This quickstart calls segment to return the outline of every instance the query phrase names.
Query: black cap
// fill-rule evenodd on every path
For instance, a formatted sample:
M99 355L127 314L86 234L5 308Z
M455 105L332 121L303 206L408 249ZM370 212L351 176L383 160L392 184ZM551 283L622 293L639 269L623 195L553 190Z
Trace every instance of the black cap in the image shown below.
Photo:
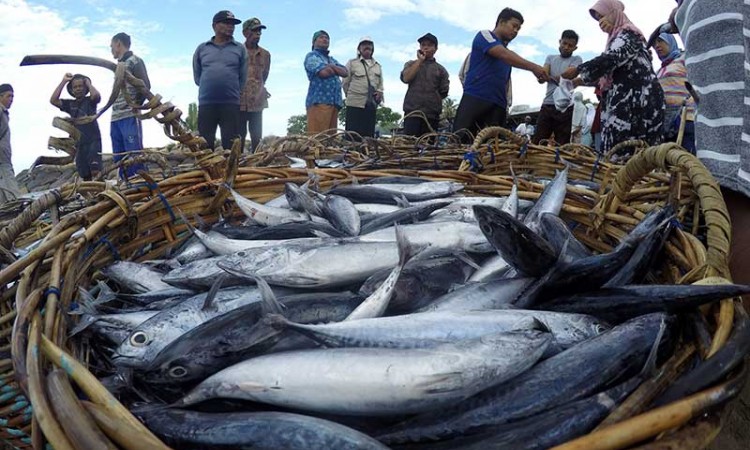
M6 84L0 84L0 94L2 94L6 92L13 92L13 88L10 84L4 83Z
M437 37L430 33L427 33L418 39L417 42L421 44L424 41L428 41L434 43L435 46L438 46L438 41Z
M234 25L239 24L242 22L235 17L233 13L227 10L222 10L215 14L213 18L213 24L226 21L231 21Z

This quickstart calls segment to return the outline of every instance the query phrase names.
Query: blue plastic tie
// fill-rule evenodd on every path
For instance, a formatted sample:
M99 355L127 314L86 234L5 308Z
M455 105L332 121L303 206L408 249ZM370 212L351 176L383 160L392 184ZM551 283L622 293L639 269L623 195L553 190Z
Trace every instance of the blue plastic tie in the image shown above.
M589 180L593 182L595 180L595 176L598 171L600 163L600 156L597 156L597 158L594 163L591 175Z
M555 163L559 163L560 161L560 148L558 145L555 149Z
M56 287L48 287L44 292L42 296L46 298L49 294L55 294L59 299L61 296L61 291Z
M524 144L520 147L519 152L519 157L521 157L525 156L528 150L528 142L524 142Z

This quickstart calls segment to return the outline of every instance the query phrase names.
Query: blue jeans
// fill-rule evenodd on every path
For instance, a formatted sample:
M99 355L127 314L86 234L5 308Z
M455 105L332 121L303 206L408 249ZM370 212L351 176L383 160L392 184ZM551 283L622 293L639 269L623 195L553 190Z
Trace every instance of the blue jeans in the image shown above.
M114 162L117 163L127 156L123 153L138 151L143 149L142 138L142 130L140 121L134 117L126 118L111 122L110 133L112 144ZM120 167L119 175L123 179L136 175L139 170L147 170L143 164L139 163L128 166L125 171ZM135 156L138 154L130 153L130 155Z

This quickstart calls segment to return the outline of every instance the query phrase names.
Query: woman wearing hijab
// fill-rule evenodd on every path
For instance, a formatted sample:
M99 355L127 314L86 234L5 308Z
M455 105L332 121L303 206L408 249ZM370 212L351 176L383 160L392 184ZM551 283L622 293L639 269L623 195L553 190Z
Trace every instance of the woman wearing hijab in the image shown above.
M573 79L575 85L597 83L603 94L603 106L601 115L602 135L602 151L606 152L619 142L634 139L643 140L653 145L661 142L663 118L665 106L663 92L652 67L651 56L646 47L646 40L641 32L624 13L624 5L618 0L599 0L590 9L591 16L599 22L599 26L608 36L605 51L599 56L575 68L569 68L562 74L564 78Z
M586 126L587 122L587 108L583 101L583 96L581 92L575 92L573 96L573 114L571 124L571 143L581 143L582 141L583 130Z
M373 58L374 46L372 39L368 37L362 37L357 48L357 57L348 61L346 65L349 75L343 79L343 87L346 97L346 130L355 132L364 137L372 137L375 131L377 106L383 101L383 80L381 64Z
M685 86L687 79L687 71L685 65L685 60L682 52L679 48L676 40L671 34L661 33L654 43L654 47L658 56L662 62L661 68L656 73L664 92L666 107L664 121L664 140L675 142L677 138L681 119L681 110L684 105L686 109L686 118L682 146L695 154L695 134L694 129L695 103Z

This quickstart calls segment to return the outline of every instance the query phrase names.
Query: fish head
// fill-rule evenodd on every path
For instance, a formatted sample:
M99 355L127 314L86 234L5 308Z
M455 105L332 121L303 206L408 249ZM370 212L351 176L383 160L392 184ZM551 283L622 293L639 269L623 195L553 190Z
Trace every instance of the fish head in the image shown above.
M171 385L189 382L198 379L201 375L205 375L205 371L200 371L197 362L183 357L179 357L161 364L157 367L148 369L143 372L138 376L148 383L157 384L169 384Z
M150 346L154 341L154 335L153 330L147 329L136 329L128 335L126 339L120 343L113 356L113 361L117 366L133 367L141 365L146 359L146 355Z

